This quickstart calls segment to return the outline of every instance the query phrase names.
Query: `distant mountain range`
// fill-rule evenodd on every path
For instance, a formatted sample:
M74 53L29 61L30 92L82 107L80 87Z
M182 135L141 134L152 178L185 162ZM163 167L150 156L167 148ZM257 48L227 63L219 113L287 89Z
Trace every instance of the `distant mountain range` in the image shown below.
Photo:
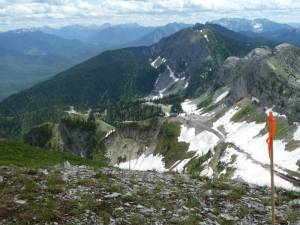
M130 24L123 24L115 25L107 23L99 26L95 25L87 26L75 25L58 28L57 29L48 27L34 28L33 30L41 31L49 34L53 34L62 38L72 40L77 40L91 44L96 45L103 50L104 50L126 46L138 46L149 45L153 44L157 42L162 38L170 35L184 28L188 27L193 25L178 23L172 23L162 26L142 26L138 24L134 23Z
M211 21L211 23L218 24L220 25L236 32L253 32L257 33L272 32L285 29L289 29L293 27L289 26L291 25L278 23L267 19L256 19L252 20L237 18L222 18L222 19Z
M211 24L203 25L199 24L181 31L162 40L156 44L150 47L141 47L107 51L58 75L53 78L30 89L7 99L0 105L2 110L7 109L9 113L23 112L53 105L83 105L87 107L98 107L107 102L116 103L125 97L143 97L155 90L158 92L164 89L164 93L171 93L175 89L181 89L190 81L189 89L194 92L205 86L213 79L213 73L224 61L228 56L235 55L237 56L245 54L252 49L264 43L254 42L248 38L217 25ZM155 82L161 72L162 74L161 79ZM185 82L176 82L180 79ZM166 57L167 62L163 63Z
M235 18L225 18L213 21L210 23L218 24L227 28L234 31L239 32L249 37L254 38L260 38L268 40L272 40L279 43L287 43L295 45L300 46L300 27L295 24L293 25L277 23L266 19L257 19L251 20Z
M116 25L104 24L101 26L69 26L57 29L46 27L19 30L4 32L0 33L0 101L10 95L30 87L62 71L106 50L132 46L150 45L158 41L162 38L170 35L189 25L173 23L162 27L145 27L135 24Z
M75 40L68 40L38 31L22 31L13 31L0 33L0 100L11 94L18 92L50 77L94 55L99 52L91 45Z

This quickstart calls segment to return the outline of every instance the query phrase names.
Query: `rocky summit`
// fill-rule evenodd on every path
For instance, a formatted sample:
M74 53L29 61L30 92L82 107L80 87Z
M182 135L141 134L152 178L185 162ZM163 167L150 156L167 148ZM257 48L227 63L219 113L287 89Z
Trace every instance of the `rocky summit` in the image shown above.
M233 181L211 180L204 177L191 177L183 174L173 173L160 173L153 171L137 171L121 170L113 168L94 168L86 166L73 166L67 161L62 165L53 166L45 169L29 169L24 167L2 166L0 170L0 224L94 224L115 225L172 224L176 225L203 224L225 225L230 224L270 224L271 210L269 196L269 188L252 185L237 180ZM299 224L299 193L278 188L276 204L277 224Z

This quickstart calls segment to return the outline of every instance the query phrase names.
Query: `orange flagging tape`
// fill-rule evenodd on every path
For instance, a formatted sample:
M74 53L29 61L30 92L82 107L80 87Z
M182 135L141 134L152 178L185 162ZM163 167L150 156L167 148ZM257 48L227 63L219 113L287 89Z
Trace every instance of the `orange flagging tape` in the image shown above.
M275 117L274 117L272 112L269 112L269 136L267 140L267 143L269 147L268 149L269 151L269 157L271 157L271 153L272 149L273 141L275 137L276 129L276 121Z

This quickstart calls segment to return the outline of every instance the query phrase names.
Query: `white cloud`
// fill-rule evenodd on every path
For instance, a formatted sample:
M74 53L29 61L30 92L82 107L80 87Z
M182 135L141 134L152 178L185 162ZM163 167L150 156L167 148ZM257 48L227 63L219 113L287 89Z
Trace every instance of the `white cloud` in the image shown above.
M62 25L76 23L97 23L110 22L114 23L137 22L147 24L159 24L174 21L194 23L192 22L202 22L220 17L264 17L277 20L284 22L295 22L300 21L300 0L235 0L0 0L0 30L19 27L43 25Z

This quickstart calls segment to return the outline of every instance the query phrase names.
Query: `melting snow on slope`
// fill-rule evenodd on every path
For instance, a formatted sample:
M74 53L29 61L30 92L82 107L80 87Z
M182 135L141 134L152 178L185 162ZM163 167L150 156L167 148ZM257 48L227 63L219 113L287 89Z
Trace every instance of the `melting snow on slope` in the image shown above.
M297 127L297 129L294 134L294 140L299 141L300 141L300 123L295 123L295 124Z
M184 87L185 90L189 85L189 82L186 82L185 86Z
M201 111L202 110L198 110L197 105L192 102L192 101L187 99L187 100L184 101L181 105L183 110L187 115L194 114L199 115Z
M181 142L185 142L190 144L189 147L188 151L195 151L198 156L201 156L205 154L216 146L219 140L219 138L214 134L208 131L203 131L196 135L195 130L195 128L190 128L186 127L183 125L181 125L181 132L179 138L178 136L178 141Z
M223 93L216 98L215 103L217 103L224 99L224 98L228 96L229 92L230 91L227 91Z
M166 59L161 57L162 56L158 56L151 64L152 67L156 69L162 65L162 64L166 62Z
M205 38L208 43L209 41L207 34L204 34L204 38Z
M175 77L174 73L168 65L167 68L170 74L169 75L173 80L175 82L179 81L179 79Z
M261 31L263 30L263 27L261 23L255 23L253 26L255 30L260 32Z
M111 134L115 132L115 129L114 129L110 130L110 131L106 133L105 138L106 138Z
M162 156L158 155L154 155L152 154L148 155L142 154L139 158L117 164L116 167L118 167L122 169L128 169L144 171L148 170L152 170L161 171L161 172L166 171Z
M270 177L270 173L268 169L267 169L262 166L255 163L244 154L239 152L232 148L227 148L225 152L226 155L224 156L225 162L230 162L232 154L233 155L237 155L236 161L232 164L236 169L235 173L233 178L241 178L247 182L250 183L263 186L266 185L266 186L270 186L270 181L268 178ZM277 176L274 177L276 186L282 187L284 188L293 189L294 187L292 184L285 180Z
M64 111L70 115L78 115L85 116L89 116L89 115L91 111L91 110L90 108L86 114L78 112L78 110L77 112L73 106L70 106L70 110L68 111Z
M226 142L234 143L237 147L251 155L253 159L261 163L265 164L269 164L269 158L268 154L266 140L269 134L260 135L261 130L266 126L266 123L258 124L254 122L249 123L245 122L235 123L230 120L239 109L235 108L230 110L226 114L213 124L214 129L216 129L220 126L223 126L227 134L226 138ZM274 160L276 168L280 167L291 170L297 171L298 168L296 164L297 160L299 160L300 152L300 148L293 151L285 151L285 143L279 139L274 142ZM246 180L249 179L248 175L247 173L242 177ZM251 170L251 167L248 169Z
M179 173L183 172L185 165L192 159L185 159L181 161L178 161L171 167L175 166L172 170L172 171L181 172Z

